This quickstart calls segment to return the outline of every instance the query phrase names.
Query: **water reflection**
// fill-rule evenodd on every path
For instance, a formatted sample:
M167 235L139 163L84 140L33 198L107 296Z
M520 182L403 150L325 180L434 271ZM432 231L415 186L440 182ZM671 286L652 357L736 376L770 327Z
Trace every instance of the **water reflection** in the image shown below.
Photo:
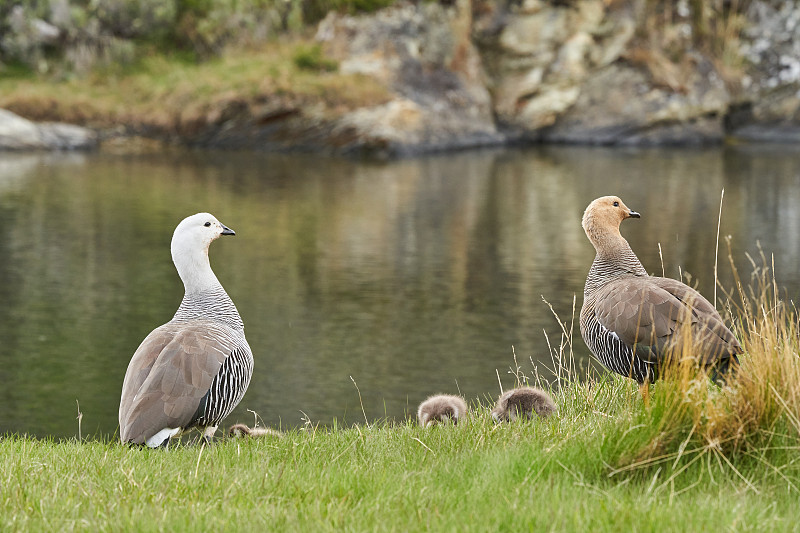
M187 214L208 210L237 231L237 238L217 241L211 250L212 267L240 309L256 359L255 377L243 402L229 420L251 422L253 409L269 424L299 425L302 416L319 423L363 421L355 379L368 417L404 418L430 392L460 392L470 399L497 394L497 368L507 387L513 347L521 363L551 364L545 334L557 344L560 330L543 298L565 319L570 318L574 294L580 307L583 281L594 254L578 223L584 207L595 197L616 192L644 217L622 228L649 271L660 274L663 267L668 277L690 272L706 295L713 295L713 267L720 192L725 187L722 235L731 234L734 254L743 270L749 271L744 253L757 254L757 243L774 256L779 281L795 299L800 288L797 265L800 254L800 158L787 147L692 150L612 150L593 148L549 147L523 151L481 151L383 163L307 157L230 153L169 153L147 156L0 156L0 409L0 429L66 437L77 433L75 400L80 401L84 432L113 433L121 383L130 357L147 332L172 317L183 291L170 259L169 243L174 225ZM576 352L585 363L588 350L576 337ZM720 268L723 285L731 284L729 268Z

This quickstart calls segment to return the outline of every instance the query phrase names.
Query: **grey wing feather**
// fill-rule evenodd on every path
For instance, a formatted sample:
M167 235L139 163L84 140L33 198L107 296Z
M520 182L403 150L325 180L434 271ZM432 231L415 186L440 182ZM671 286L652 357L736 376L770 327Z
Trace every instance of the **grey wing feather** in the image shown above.
M173 327L168 324L155 330L143 342L132 358L124 383L119 417L121 440L141 443L165 427L185 427L191 420L196 411L201 399L208 391L223 362L233 349L223 337L210 334L206 325Z
M129 418L134 398L151 371L152 367L162 350L174 338L174 333L167 324L154 330L145 338L137 349L129 363L123 383L119 413L121 435L124 441L124 427L123 420Z
M679 301L657 286L642 282L642 278L625 278L609 284L599 291L596 300L595 310L598 322L604 327L616 334L625 344L657 348L664 338L672 334L677 326L677 322L685 317L680 317L681 306Z
M658 362L669 348L677 345L681 340L682 327L689 327L692 340L696 345L701 345L705 362L710 363L725 355L742 352L737 341L714 308L705 298L692 288L678 281L667 278L649 277L632 277L615 281L604 287L597 296L595 310L598 322L618 336L623 342L636 349L636 355L649 362Z
M693 317L692 337L695 344L702 346L705 363L709 364L721 359L743 353L743 349L733 333L725 324L722 318L711 303L698 292L685 284L669 278L651 277L652 282L660 287L682 302L682 304L691 310Z

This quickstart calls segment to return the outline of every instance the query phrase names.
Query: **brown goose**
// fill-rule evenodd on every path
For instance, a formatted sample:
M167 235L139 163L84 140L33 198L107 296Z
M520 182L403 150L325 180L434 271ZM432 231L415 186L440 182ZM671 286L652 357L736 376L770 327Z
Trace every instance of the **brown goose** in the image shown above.
M467 414L467 406L465 401L460 396L440 394L431 396L421 403L418 409L418 419L420 426L427 427L440 423L446 423L451 421L455 424Z
M517 419L533 418L534 414L545 419L557 411L557 407L550 396L543 390L532 387L520 387L505 392L500 395L494 408L490 413L496 422L513 421Z
M243 324L236 308L211 269L208 256L209 244L219 237L236 234L208 213L199 213L183 220L176 228L171 243L172 258L185 287L185 296L172 320L154 330L145 338L131 359L124 380L119 411L120 435L122 441L154 447L168 444L170 438L184 430L196 427L204 428L203 438L210 439L219 424L241 400L250 382L253 368L253 356L245 338Z
M689 286L676 280L648 275L641 263L619 231L620 222L628 218L640 218L639 213L631 210L616 195L597 198L587 207L582 220L582 227L596 250L596 256L586 279L583 304L580 315L580 329L582 337L595 357L609 370L631 378L642 384L656 380L659 376L659 367L668 353L685 345L687 333L690 338L693 354L702 365L712 370L721 379L738 364L737 355L742 353L742 348L711 303Z

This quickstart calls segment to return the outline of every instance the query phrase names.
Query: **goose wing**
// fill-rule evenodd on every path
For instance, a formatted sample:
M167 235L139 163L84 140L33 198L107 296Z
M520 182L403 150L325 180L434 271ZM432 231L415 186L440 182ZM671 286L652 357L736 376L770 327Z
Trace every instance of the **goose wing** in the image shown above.
M705 363L710 364L718 360L743 353L743 349L733 333L725 324L721 316L711 303L698 292L684 283L670 278L656 277L651 277L650 281L680 301L686 307L691 309L693 320L692 335L695 345L701 344Z
M167 324L156 329L144 340L135 353L127 370L123 387L119 413L120 435L123 442L143 443L163 428L183 428L191 423L202 398L209 390L224 361L235 348L232 341L206 324L182 325L178 327Z
M701 346L701 356L704 363L709 364L725 356L741 352L741 348L712 305L699 293L681 282L667 278L637 276L613 281L599 291L596 300L595 311L598 322L635 350L637 356L647 361L659 362L668 349L681 345L684 334L688 333L694 346Z

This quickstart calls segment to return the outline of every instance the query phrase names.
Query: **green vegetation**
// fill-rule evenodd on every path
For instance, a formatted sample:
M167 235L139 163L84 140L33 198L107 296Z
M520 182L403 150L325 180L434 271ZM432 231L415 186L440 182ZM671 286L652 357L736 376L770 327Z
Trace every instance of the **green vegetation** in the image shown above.
M13 435L0 439L0 523L6 529L57 530L188 529L351 530L426 530L701 531L705 530L796 531L796 506L800 484L800 355L796 310L780 301L763 259L746 290L738 277L736 294L728 294L728 310L736 316L737 333L746 351L738 379L727 388L717 388L688 361L677 361L669 377L653 386L650 403L644 403L635 384L626 379L608 375L576 381L570 364L572 322L563 323L563 338L552 354L565 385L554 393L560 412L550 420L494 425L484 404L464 424L424 429L411 422L396 424L386 422L324 429L310 425L282 436L248 440L225 440L212 446L178 446L170 451L126 448L114 442L42 441ZM518 364L513 370L519 381L527 381Z
M351 530L594 530L629 529L671 531L724 529L776 531L793 529L800 469L796 463L798 439L733 457L713 444L685 446L681 455L661 453L659 462L620 463L653 436L648 414L642 407L635 386L616 379L574 391L584 396L560 397L563 413L550 423L533 422L494 426L485 409L464 425L424 430L411 423L395 426L388 424L326 430L312 428L258 440L221 442L210 447L188 446L169 451L130 449L117 444L39 441L14 437L0 440L1 479L0 521L5 529L53 530L188 529Z
M228 109L246 106L253 115L258 116L274 107L284 106L288 108L310 102L324 102L328 109L351 108L361 105L375 105L388 100L388 91L374 80L360 75L347 75L329 71L333 62L325 58L318 48L308 46L303 39L286 38L252 50L199 63L184 60L177 56L169 57L158 55L142 59L135 66L108 68L86 77L43 83L35 77L0 77L0 106L33 120L56 120L98 127L113 127L121 123L173 131L188 125L223 120Z
M129 64L153 53L170 54L180 50L196 60L204 60L221 55L226 49L259 46L283 34L300 32L324 18L330 10L345 13L371 12L391 4L393 0L96 0L90 2L83 0L12 0L0 3L0 65L17 62L40 74L67 76L74 74L84 75L98 67L122 63Z
M302 46L298 47L293 57L293 62L297 68L314 71L335 71L338 67L337 63L324 57L321 46L317 45Z

